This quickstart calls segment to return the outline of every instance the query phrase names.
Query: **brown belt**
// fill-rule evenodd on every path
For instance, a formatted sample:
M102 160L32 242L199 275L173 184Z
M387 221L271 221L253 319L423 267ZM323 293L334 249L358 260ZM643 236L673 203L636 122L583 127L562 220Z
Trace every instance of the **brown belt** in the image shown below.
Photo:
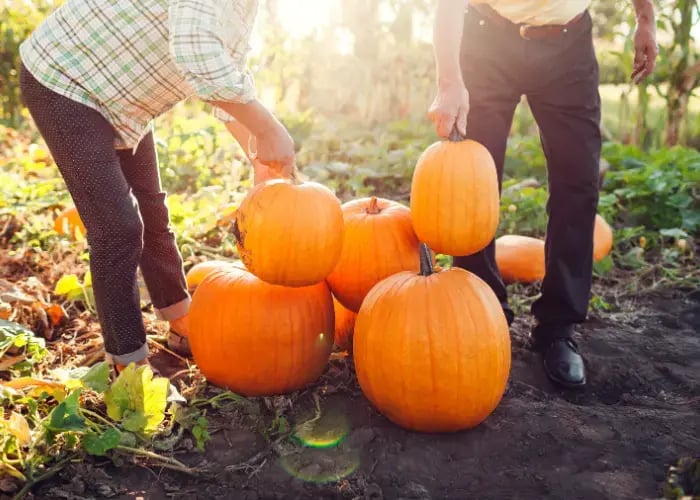
M585 12L578 15L565 24L551 25L530 25L522 23L518 24L511 21L497 13L492 7L486 4L474 3L470 3L468 8L473 10L480 14L489 21L493 21L503 26L514 29L517 28L521 37L524 39L532 40L550 38L560 36L577 23L583 18Z

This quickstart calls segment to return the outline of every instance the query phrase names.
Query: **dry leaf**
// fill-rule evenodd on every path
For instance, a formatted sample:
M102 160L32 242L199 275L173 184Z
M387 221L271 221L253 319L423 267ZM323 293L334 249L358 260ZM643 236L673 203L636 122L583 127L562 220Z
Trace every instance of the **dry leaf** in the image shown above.
M20 446L28 446L31 442L31 433L26 418L18 413L14 412L10 415L9 424L9 430L16 438Z

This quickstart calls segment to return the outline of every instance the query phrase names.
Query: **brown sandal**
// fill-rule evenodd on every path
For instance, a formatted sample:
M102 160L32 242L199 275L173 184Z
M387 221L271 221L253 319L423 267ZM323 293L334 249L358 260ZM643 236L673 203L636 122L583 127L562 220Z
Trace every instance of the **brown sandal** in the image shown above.
M174 352L185 358L191 358L192 356L188 338L179 334L175 330L170 329L168 333L167 340L167 347Z

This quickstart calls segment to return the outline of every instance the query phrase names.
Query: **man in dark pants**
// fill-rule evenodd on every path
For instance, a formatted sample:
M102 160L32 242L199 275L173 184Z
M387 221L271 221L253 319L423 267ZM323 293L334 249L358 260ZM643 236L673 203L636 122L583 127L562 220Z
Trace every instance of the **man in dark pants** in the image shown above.
M573 326L585 320L590 299L594 221L598 203L598 181L601 146L598 66L593 45L592 21L588 11L590 0L484 0L469 3L465 14L465 0L438 0L435 22L434 44L437 67L438 93L428 113L440 136L448 137L454 126L464 135L483 144L492 153L501 181L507 140L515 108L524 94L538 125L547 164L549 191L546 245L546 274L542 284L542 293L531 309L538 322L532 333L535 348L542 353L545 372L552 381L566 388L582 387L586 382L585 366L577 345L572 339ZM637 21L635 37L635 62L632 78L636 83L652 72L657 54L653 3L649 0L633 0ZM513 321L513 313L508 306L506 289L496 266L494 241L488 247L474 255L454 257L454 265L475 273L490 285L502 303L509 323Z

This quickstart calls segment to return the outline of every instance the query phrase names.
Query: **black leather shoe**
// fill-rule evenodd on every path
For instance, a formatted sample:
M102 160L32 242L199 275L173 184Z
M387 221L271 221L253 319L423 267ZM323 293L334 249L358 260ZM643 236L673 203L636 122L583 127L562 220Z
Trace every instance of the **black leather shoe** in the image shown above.
M552 382L569 389L575 389L583 387L586 383L586 372L583 358L578 350L577 344L571 338L560 338L547 342L542 349L543 365L545 373Z

